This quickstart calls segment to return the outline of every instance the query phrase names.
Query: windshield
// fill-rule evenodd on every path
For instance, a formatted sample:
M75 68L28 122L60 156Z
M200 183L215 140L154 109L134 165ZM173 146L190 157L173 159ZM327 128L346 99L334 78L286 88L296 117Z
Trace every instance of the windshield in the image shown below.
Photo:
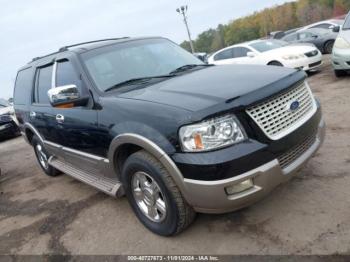
M267 41L263 41L255 42L250 44L248 44L259 52L264 52L279 48L283 47L288 45L288 43L284 41L278 40L265 40Z
M349 13L343 26L343 30L349 30L350 28L350 13Z
M204 63L194 56L174 43L168 40L159 38L161 39L147 39L115 44L91 50L82 54L82 58L89 72L95 83L100 90L104 91L114 85L133 79L144 78L156 76L167 75L178 68L185 65L191 65L196 64L201 65Z

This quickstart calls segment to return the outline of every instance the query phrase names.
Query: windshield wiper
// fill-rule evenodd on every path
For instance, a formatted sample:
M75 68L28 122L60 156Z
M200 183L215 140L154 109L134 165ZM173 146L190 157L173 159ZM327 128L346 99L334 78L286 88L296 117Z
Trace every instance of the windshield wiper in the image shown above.
M206 67L207 66L214 66L211 64L188 64L177 68L169 73L170 75L175 74L177 73L186 71L196 67L202 66Z
M124 81L123 81L112 86L104 90L104 92L107 92L114 89L124 86L140 83L149 81L150 80L160 78L165 78L174 77L174 75L160 75L158 76L144 77L138 78L134 78Z

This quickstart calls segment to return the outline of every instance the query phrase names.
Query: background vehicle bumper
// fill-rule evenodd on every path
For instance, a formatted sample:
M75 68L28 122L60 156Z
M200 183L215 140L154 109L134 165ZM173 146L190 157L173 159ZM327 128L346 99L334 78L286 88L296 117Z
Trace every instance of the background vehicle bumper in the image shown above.
M335 70L350 70L350 49L340 49L334 48L333 50L332 59L332 63Z
M235 177L227 179L215 181L204 181L188 179L184 179L184 188L186 192L186 198L189 203L197 212L206 213L223 213L232 211L243 208L256 202L265 196L280 184L287 181L295 175L317 151L324 141L325 133L325 124L322 118L319 124L318 130L315 141L307 150L289 165L283 169L277 159L271 161L250 171ZM232 195L228 195L224 189L230 186L238 184L248 179L252 179L254 184L252 188L237 194Z
M15 135L19 134L19 130L15 122L7 122L9 123L4 123L0 124L0 138L5 137L15 136Z
M316 56L309 58L302 59L294 61L291 61L285 62L285 66L288 67L298 69L303 69L304 71L315 70L321 66L323 64L322 59L322 55L319 51L319 54Z

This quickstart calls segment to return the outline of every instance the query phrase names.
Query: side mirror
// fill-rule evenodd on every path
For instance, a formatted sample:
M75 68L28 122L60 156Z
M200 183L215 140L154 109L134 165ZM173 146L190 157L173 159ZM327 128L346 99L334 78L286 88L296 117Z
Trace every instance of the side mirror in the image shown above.
M340 32L340 26L334 26L332 30L333 32L338 33Z
M62 86L50 89L48 92L49 99L52 106L56 107L69 108L77 106L83 106L87 104L89 98L87 97L81 97L79 93L79 91L76 85L64 85L66 86Z
M247 55L248 57L253 58L257 55L253 52L248 52Z
M312 35L312 38L316 38L314 39L318 38L318 35Z

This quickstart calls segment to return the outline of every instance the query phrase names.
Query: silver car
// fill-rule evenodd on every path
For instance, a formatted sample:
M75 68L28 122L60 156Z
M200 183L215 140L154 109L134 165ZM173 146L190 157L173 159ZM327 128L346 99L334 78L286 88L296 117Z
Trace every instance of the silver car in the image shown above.
M350 13L349 13L346 18L343 26L341 27L335 28L334 31L339 31L339 34L335 42L332 55L332 61L336 77L340 77L346 75L350 70Z

